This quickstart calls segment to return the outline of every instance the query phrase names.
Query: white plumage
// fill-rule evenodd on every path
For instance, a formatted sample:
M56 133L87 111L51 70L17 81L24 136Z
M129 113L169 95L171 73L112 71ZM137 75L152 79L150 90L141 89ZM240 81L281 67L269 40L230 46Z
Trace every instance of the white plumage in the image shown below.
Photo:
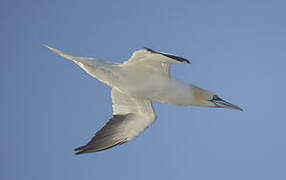
M102 129L98 131L89 143L76 149L77 154L93 152L104 150L123 143L130 141L143 132L145 128L151 125L156 120L156 114L153 109L152 105L152 101L183 106L193 106L220 107L241 110L240 108L223 100L216 95L208 91L191 84L187 84L183 82L173 79L170 74L170 65L177 63L190 63L188 60L174 55L160 52L147 48L141 50L135 51L130 59L120 64L114 63L110 63L94 58L75 57L54 48L46 46L52 51L66 58L71 60L77 64L89 74L102 82L112 87L111 95L113 104L113 117Z

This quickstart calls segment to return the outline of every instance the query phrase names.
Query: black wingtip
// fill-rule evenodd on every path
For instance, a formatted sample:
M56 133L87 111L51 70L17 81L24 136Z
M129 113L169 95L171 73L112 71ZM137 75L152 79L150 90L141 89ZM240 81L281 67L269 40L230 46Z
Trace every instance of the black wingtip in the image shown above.
M81 154L88 153L90 149L87 145L83 145L85 146L81 146L79 147L74 149L74 151L79 151L74 153L76 154L74 155L80 155Z
M88 148L88 146L87 145L83 145L83 146L78 147L73 150L75 151L79 151L74 153L76 154L74 155L79 155L87 152Z
M81 146L74 149L74 151L78 151L83 149L87 146L85 145L83 146Z
M185 62L189 64L191 64L191 62L189 60L185 59Z
M144 47L142 48L150 52L154 53L157 52L152 49L147 47Z
M120 141L119 141L116 143L105 147L99 148L95 148L87 145L79 147L74 149L75 151L79 151L74 153L76 154L74 155L78 155L88 153L92 153L106 150L118 145L128 142L126 140L122 141L124 140Z
M153 50L153 49L146 47L142 47L149 52L154 53L160 54L170 58L176 60L180 62L184 62L190 64L192 63L188 60L184 58L170 54L164 53L157 51Z
M86 153L84 150L83 151L75 152L75 155L80 155Z

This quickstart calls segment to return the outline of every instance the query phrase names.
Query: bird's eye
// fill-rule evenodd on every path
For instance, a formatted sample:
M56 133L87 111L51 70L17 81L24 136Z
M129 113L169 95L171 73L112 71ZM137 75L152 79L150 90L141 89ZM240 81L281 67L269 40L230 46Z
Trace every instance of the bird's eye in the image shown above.
M213 95L212 99L208 100L211 101L216 101L223 100L221 98L216 95Z

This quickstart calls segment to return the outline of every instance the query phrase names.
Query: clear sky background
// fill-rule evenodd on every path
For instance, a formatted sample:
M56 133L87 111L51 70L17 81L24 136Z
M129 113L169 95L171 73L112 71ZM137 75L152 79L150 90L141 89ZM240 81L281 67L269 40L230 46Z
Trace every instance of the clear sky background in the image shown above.
M1 82L0 95L0 139L1 143L0 180L56 180L60 179L79 180L137 180L156 179L235 180L286 180L286 121L285 114L286 70L286 20L285 1L243 0L158 1L150 0L139 1L91 0L78 1L70 0L51 1L33 0L2 0L0 4L1 34L0 48L1 54L0 78ZM244 112L221 109L212 109L193 107L178 107L155 103L158 119L147 131L132 142L106 151L79 156L73 155L73 148L86 143L106 122L111 116L111 108L110 89L91 77L74 64L50 52L41 44L47 44L77 56L97 57L102 59L119 62L128 59L134 51L146 46L158 50L173 53L192 60L192 64L175 65L172 69L172 73L175 78L195 84L217 93L223 98L244 108Z

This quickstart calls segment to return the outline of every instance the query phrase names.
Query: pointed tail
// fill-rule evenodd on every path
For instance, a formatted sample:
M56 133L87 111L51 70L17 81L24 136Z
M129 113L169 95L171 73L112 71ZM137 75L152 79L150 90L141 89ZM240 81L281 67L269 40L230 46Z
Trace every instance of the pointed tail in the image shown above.
M67 59L74 61L78 61L78 58L77 58L73 56L63 52L57 49L51 47L47 45L43 45L53 52Z

